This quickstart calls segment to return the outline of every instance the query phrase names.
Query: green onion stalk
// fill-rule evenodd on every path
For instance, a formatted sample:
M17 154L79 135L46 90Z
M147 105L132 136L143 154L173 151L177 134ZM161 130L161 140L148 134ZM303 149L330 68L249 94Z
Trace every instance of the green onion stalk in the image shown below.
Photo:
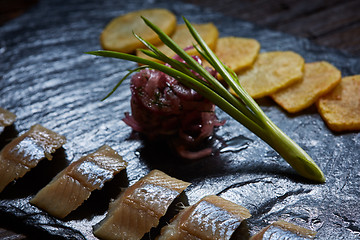
M167 65L151 60L142 58L134 55L111 51L92 51L87 53L99 56L117 58L139 63L143 66L134 70L138 70L145 67L155 69L163 72L173 77L186 86L193 89L211 101L220 108L263 140L281 155L295 170L300 175L316 182L325 182L325 177L321 170L307 153L297 144L274 124L261 109L255 101L243 88L240 84L236 74L221 62L208 46L188 20L184 18L185 23L196 42L193 46L203 58L208 61L223 79L236 93L237 97L230 93L227 88L206 70L206 69L184 50L176 44L173 40L150 21L143 17L144 22L158 35L162 42L175 52L179 57L183 59L186 63L168 57L157 48L139 36L134 34L136 38L144 44L148 49L140 49L144 54L168 64ZM112 94L121 83L133 70L120 81L109 94L107 97Z

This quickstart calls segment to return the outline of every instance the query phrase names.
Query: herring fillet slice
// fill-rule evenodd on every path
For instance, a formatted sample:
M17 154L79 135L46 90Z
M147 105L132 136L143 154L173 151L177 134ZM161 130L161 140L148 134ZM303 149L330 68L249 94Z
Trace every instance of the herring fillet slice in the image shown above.
M54 132L40 125L34 125L27 132L16 138L4 147L0 153L0 192L11 182L16 179L23 177L26 173L36 166L42 159L46 158L51 161L52 157L52 154L66 142L65 137Z
M153 170L147 175L125 190L115 201L110 204L109 211L106 217L95 228L94 235L102 239L125 239L129 240L134 239L140 239L154 227L158 226L160 218L165 215L169 206L183 191L190 183L185 182L169 176L166 174L158 170Z
M15 119L16 119L16 115L9 111L0 107L0 133L2 133L3 129L7 126L9 126L14 123Z
M111 180L117 173L126 168L127 163L111 147L104 145L96 151L73 162L67 167L55 176L53 180L36 194L34 198L30 200L31 203L58 218L63 218L82 204L90 196L92 191L103 187L105 182Z
M193 240L202 239L206 240L215 239L230 239L234 233L240 226L243 221L251 216L250 212L245 208L239 205L215 195L211 195L203 198L194 205L184 209L177 215L173 219L170 224L166 226L161 230L161 235L156 239L158 240L195 239Z
M279 220L264 228L259 232L250 238L250 240L275 240L288 239L297 240L314 239L316 235L316 232L309 229L298 226L294 224L292 224L283 220Z

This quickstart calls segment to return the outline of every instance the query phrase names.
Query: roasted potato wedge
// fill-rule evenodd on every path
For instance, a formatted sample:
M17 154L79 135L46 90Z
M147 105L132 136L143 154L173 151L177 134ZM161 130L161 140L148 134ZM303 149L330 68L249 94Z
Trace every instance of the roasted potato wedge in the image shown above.
M302 80L286 88L276 92L270 96L274 99L274 101L277 103L288 112L293 113L300 111L312 105L321 96L325 94L334 88L341 80L341 72L335 67L329 63L324 61L319 61L321 62L306 63L304 70L304 76Z
M134 52L138 48L144 48L143 44L138 39L134 37L133 32L137 34L146 40L153 44L158 44L161 42L156 33L147 26L143 21L142 16L146 18L152 22L168 35L172 34L176 27L176 16L171 12L165 9L156 8L154 9L148 9L131 12L113 19L105 28L101 34L100 38L100 42L103 49L121 52L130 53Z
M329 93L319 98L317 102L317 108L319 112L323 119L331 130L335 131L339 131L360 130L360 75L356 75L352 76L344 77L338 85Z

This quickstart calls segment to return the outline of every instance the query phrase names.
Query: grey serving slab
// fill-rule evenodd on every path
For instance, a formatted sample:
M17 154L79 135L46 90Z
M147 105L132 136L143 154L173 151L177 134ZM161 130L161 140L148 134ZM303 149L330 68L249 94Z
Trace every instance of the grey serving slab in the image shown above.
M281 218L319 232L316 239L360 239L360 132L335 134L327 128L314 106L296 115L289 115L268 98L259 100L259 105L278 126L308 152L325 173L327 180L326 184L314 184L298 176L284 160L266 144L221 110L217 110L218 117L227 121L225 125L217 129L211 141L215 148L213 156L192 162L179 159L171 150L155 143L146 142L121 120L126 112L130 111L130 98L129 81L125 82L114 95L104 102L100 101L129 70L137 64L120 60L96 57L83 53L100 49L99 36L106 24L114 17L137 9L160 7L169 9L179 17L184 16L194 23L213 22L218 28L221 36L237 36L255 38L261 43L261 51L292 50L303 56L307 62L326 60L339 68L344 76L360 74L360 59L335 50L315 45L307 40L262 28L251 23L228 17L214 11L177 1L154 0L112 1L79 0L71 1L41 1L27 13L0 28L0 106L14 112L18 117L14 125L6 130L0 137L1 148L14 137L26 131L34 124L40 124L66 136L68 142L55 155L52 161L44 161L22 178L11 184L0 194L1 225L35 238L41 236L70 239L93 239L92 227L105 217L109 201L119 194L126 178L130 185L153 169L159 169L172 176L193 183L186 191L190 204L194 203L205 195L216 194L248 208L253 216L248 222L249 232L253 234L268 224ZM56 219L28 203L29 199L51 180L54 175L73 161L103 145L108 144L120 153L129 164L125 176L118 177L106 185L103 190L94 192L88 201L63 220Z

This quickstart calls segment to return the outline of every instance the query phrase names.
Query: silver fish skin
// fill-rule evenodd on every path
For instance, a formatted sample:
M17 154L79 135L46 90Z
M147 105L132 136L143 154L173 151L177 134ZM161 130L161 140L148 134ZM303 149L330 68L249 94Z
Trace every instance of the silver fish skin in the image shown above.
M13 113L7 110L0 107L0 134L2 133L5 127L9 126L14 123L16 119L16 115Z
M0 153L0 192L12 181L22 177L29 171L36 166L41 160L45 159L52 160L52 154L63 145L64 145L66 141L65 137L46 128L40 125L34 125L26 132L13 140L2 149Z
M94 152L83 157L73 162L54 177L52 181L39 191L30 201L30 203L44 210L53 216L59 218L63 218L80 206L84 201L90 197L92 191L96 189L101 190L106 182L112 180L115 175L126 168L127 164L117 152L107 145L104 145Z
M171 177L164 173L158 170L152 170L150 173L128 188L110 205L107 216L95 227L94 234L97 238L108 240L139 240L153 228L159 225L160 218L165 215L169 207L175 200L190 184L190 183Z
M315 238L316 234L316 232L306 228L301 227L283 220L279 220L264 228L259 232L253 236L252 236L250 240L311 240Z
M215 195L211 195L203 198L194 205L184 209L172 220L170 224L166 226L161 230L161 234L156 240L174 240L178 239L191 240L213 240L218 239L229 240L240 226L243 221L251 216L250 212L245 208L228 200Z

